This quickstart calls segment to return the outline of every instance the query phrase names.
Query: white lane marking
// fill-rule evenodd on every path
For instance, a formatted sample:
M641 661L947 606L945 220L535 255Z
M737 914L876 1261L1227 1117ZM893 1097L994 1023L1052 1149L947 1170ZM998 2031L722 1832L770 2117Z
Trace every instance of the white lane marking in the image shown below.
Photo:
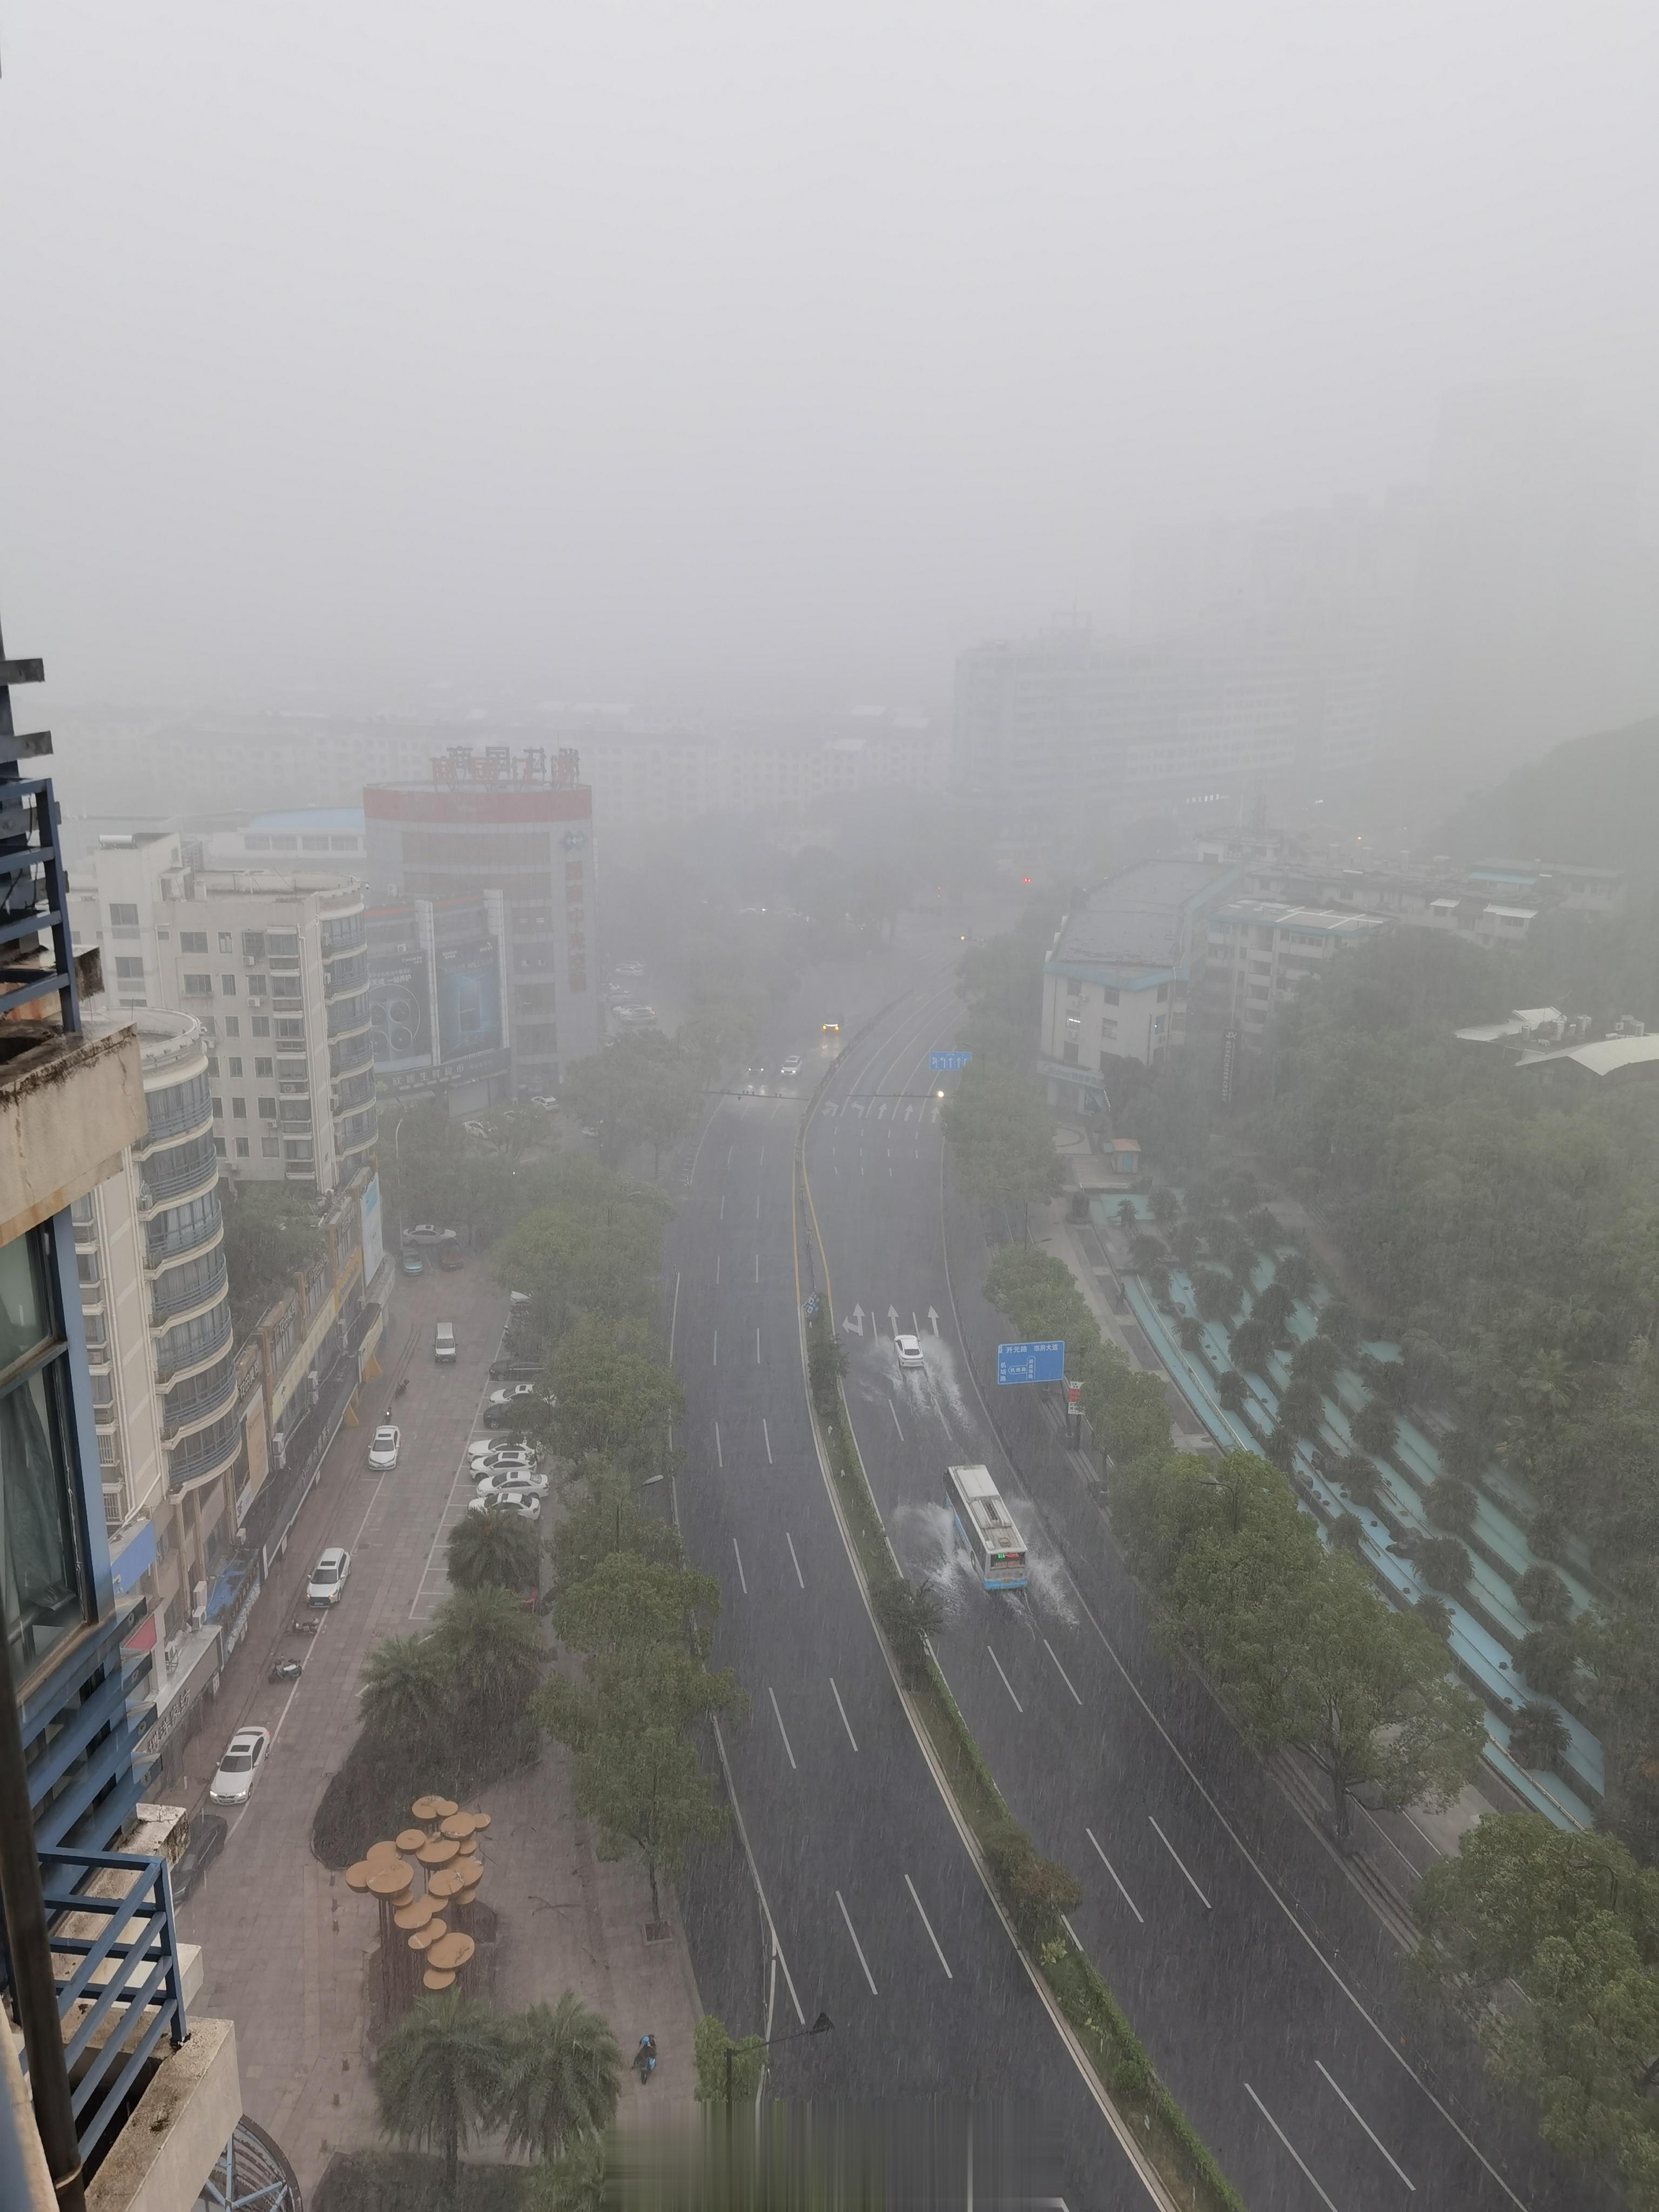
M1048 1638L1043 1638L1044 1646L1066 1686L1080 1708L1084 1702L1073 1684Z
M1210 1901L1155 1819L1148 1814L1149 1821L1175 1862L1208 1911L1213 1909Z
M1316 2068L1411 2193L1415 2193L1414 2184L1382 2143L1322 2062L1316 2061Z
M841 1892L837 1889L835 1893L836 1901L872 1996L879 1994Z
M756 1202L755 1217L757 1224L761 1217L762 1193L757 1192Z
M714 1430L717 1456L717 1464L723 1469L723 1452L719 1423L717 1419L714 1424Z
M734 1535L732 1541L741 1589L744 1595L748 1595L746 1579L737 1540Z
M1001 1680L1018 1711L1023 1713L1023 1706L991 1646L988 1643L987 1649Z
M1145 1925L1144 1917L1091 1828L1085 1826L1085 1834L1125 1901L1139 1923Z
M672 1365L674 1343L680 1282L680 1272L677 1269L671 1314L671 1326L669 1352L669 1364Z
M954 1978L951 1968L911 1879L907 1872L903 1877L905 1883L947 1978Z
M798 1771L797 1765L774 1691L769 1686L769 1695L784 1746L792 1770Z
M716 1256L714 1280L717 1285L720 1283L721 1255L717 1253Z
M766 1151L766 1146L763 1140L760 1149L757 1164L757 1171L763 1170Z
M734 1152L734 1142L728 1146L727 1167L731 1166Z
M786 1529L786 1540L799 1588L804 1591L805 1588L804 1578L790 1533Z
M718 1330L716 1327L713 1333L713 1348L712 1364L717 1367L718 1362Z
M769 1464L775 1464L769 1440L769 1431L766 1419L763 1415L763 1437Z
M723 1222L725 1200L725 1193L721 1193L719 1211L717 1219Z
M1318 2182L1307 2165L1250 2084L1247 2081L1243 2084L1248 2094L1329 2212L1339 2212L1333 2201Z
M754 1255L754 1280L758 1285L760 1278L759 1274L758 1251Z
M851 1745L856 1753L859 1748L852 1730L840 1692L833 1677L830 1677L830 1686Z
M756 1364L761 1364L761 1334L760 1327L757 1325L755 1337Z
M896 1412L890 1398L889 1402L889 1411L892 1415L902 1444L904 1441L902 1428L899 1422Z

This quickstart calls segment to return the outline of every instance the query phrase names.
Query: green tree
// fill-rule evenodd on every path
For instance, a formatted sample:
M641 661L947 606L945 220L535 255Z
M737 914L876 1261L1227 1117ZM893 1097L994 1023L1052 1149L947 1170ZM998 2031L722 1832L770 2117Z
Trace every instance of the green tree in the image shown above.
M587 1577L613 1553L624 1553L653 1564L684 1565L684 1547L671 1522L643 1510L626 1479L596 1462L587 1495L558 1522L550 1541L553 1589L561 1595Z
M1178 1194L1168 1186L1160 1185L1152 1190L1148 1200L1148 1209L1153 1219L1163 1225L1172 1221L1180 1214L1181 1206Z
M1316 1284L1315 1270L1306 1255L1299 1252L1291 1252L1277 1261L1274 1279L1294 1299L1305 1300L1310 1297Z
M601 2134L614 2120L623 2079L623 2054L607 2021L568 1990L553 2006L534 2002L508 2022L505 2041L505 2068L495 2113L509 2152L551 2161L563 2153L571 2137Z
M1334 1394L1336 1376L1341 1363L1340 1355L1331 1340L1316 1334L1298 1345L1292 1358L1291 1369L1293 1376L1298 1379L1306 1378L1322 1393L1328 1395Z
M1523 1571L1515 1586L1516 1595L1524 1609L1535 1620L1545 1625L1565 1623L1571 1617L1571 1600L1566 1584L1554 1569L1538 1561Z
M670 1462L669 1427L684 1416L684 1396L649 1327L642 1321L611 1322L586 1316L576 1322L556 1350L550 1370L555 1400L527 1425L541 1436L562 1456L579 1462L595 1453L637 1476L665 1470Z
M1522 1640L1516 1656L1519 1671L1534 1689L1553 1697L1566 1697L1574 1691L1579 1670L1579 1644L1570 1627L1549 1625L1530 1631Z
M1514 1758L1523 1766L1532 1769L1548 1768L1568 1747L1571 1740L1567 1726L1558 1709L1544 1699L1534 1699L1523 1705L1510 1727L1510 1749Z
M1230 1340L1230 1352L1233 1367L1242 1372L1253 1372L1265 1376L1273 1347L1273 1334L1259 1317L1250 1315L1232 1331Z
M639 1715L606 1700L596 1700L577 1733L574 1789L577 1808L598 1828L599 1856L614 1859L636 1850L645 1866L651 1888L653 1919L660 1920L659 1877L678 1878L690 1845L716 1842L726 1832L729 1817L708 1778L700 1771L694 1749L675 1727L641 1721Z
M944 1130L954 1150L957 1179L964 1194L981 1205L1006 1204L1018 1206L1029 1235L1029 1206L1055 1195L1062 1186L1065 1174L1054 1149L1053 1121L1036 1083L1020 1073L994 1060L973 1063L944 1109Z
M380 2048L375 2085L382 2127L403 2145L436 2151L444 2160L446 2193L452 2206L459 2206L459 2160L475 2134L486 2132L494 2122L506 2078L507 2054L503 2021L486 2004L452 1990L421 1996L390 2032Z
M1245 1377L1236 1370L1229 1369L1218 1376L1217 1389L1218 1401L1224 1409L1232 1412L1240 1412L1248 1405L1250 1395Z
M1439 1455L1449 1474L1457 1480L1471 1483L1478 1480L1487 1464L1488 1455L1484 1441L1479 1431L1460 1425L1446 1432L1439 1445Z
M506 1287L526 1294L545 1346L555 1346L580 1318L598 1321L647 1320L655 1309L655 1281L660 1274L663 1231L674 1210L665 1196L647 1184L620 1176L580 1152L565 1152L537 1180L536 1193L541 1199L512 1227L492 1255L492 1266Z
M1431 1589L1453 1595L1462 1595L1467 1586L1470 1571L1469 1555L1462 1543L1452 1535L1439 1535L1417 1539L1411 1553L1418 1570Z
M1359 1340L1358 1324L1352 1309L1345 1300L1334 1297L1321 1309L1318 1324L1318 1334L1328 1339L1342 1352L1351 1354L1357 1349Z
M694 2031L695 2093L697 2101L712 2106L723 2105L729 2096L732 2103L751 2104L757 2097L766 2062L766 2045L757 2034L734 2039L719 2016L707 2013L699 2019Z
M1297 1437L1316 1437L1325 1418L1324 1402L1318 1387L1309 1376L1294 1377L1279 1398L1279 1419Z
M893 1648L906 1682L918 1687L927 1678L927 1642L943 1626L944 1608L933 1584L925 1579L914 1583L902 1577L878 1585L873 1593L878 1617Z
M515 1510L502 1505L481 1513L467 1511L451 1530L447 1541L447 1577L453 1588L470 1590L492 1585L520 1593L537 1589L542 1543L535 1530Z
M1476 1520L1476 1496L1469 1484L1448 1478L1442 1478L1431 1484L1424 1500L1429 1517L1437 1526L1464 1539L1473 1535Z
M1356 1446L1375 1457L1386 1456L1395 1449L1398 1433L1397 1418L1390 1408L1375 1398L1367 1400L1352 1418L1350 1425Z
M1196 1286L1196 1303L1200 1315L1205 1319L1215 1322L1227 1322L1237 1309L1239 1297L1234 1285L1226 1273L1214 1269L1205 1269L1199 1277Z
M233 1325L239 1341L250 1336L269 1307L291 1292L298 1278L307 1276L327 1260L327 1242L314 1210L314 1195L286 1183L236 1183L228 1179L221 1182L219 1194Z
M633 1662L665 1644L692 1650L699 1660L706 1658L709 1643L708 1626L719 1613L720 1596L718 1581L678 1563L652 1562L629 1552L612 1552L561 1594L553 1616L556 1632L567 1648L587 1655L619 1655Z
M574 2136L560 2154L530 2171L520 2202L523 2212L605 2212L611 2140L607 2135L592 2134Z
M1659 1873L1639 1867L1622 1844L1609 1836L1563 1832L1530 1814L1487 1816L1463 1837L1456 1858L1439 1862L1424 1879L1416 1911L1427 1939L1416 1954L1417 1971L1477 2026L1498 2080L1533 2104L1544 2139L1564 2155L1597 2161L1620 2179L1631 2206L1650 2212L1659 2204ZM1499 2002L1509 1984L1522 1991L1526 2002Z
M448 1680L456 1717L486 1738L506 1736L523 1725L546 1655L540 1632L514 1593L494 1584L455 1591L436 1611L430 1639Z
M1289 1324L1295 1310L1295 1300L1283 1283L1276 1279L1257 1295L1252 1305L1252 1316L1261 1322L1271 1333L1276 1345L1290 1342Z
M435 1742L447 1729L451 1713L451 1685L441 1648L428 1637L395 1636L384 1638L370 1650L363 1668L361 1708L366 1729L384 1743L405 1747Z

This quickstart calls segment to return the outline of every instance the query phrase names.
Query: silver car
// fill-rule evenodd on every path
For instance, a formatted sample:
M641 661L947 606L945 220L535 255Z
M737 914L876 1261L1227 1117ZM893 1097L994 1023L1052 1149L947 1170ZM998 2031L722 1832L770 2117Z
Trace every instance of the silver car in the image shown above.
M245 1804L261 1772L270 1741L270 1732L263 1727L252 1726L238 1729L233 1735L210 1784L210 1796L213 1803L237 1806Z

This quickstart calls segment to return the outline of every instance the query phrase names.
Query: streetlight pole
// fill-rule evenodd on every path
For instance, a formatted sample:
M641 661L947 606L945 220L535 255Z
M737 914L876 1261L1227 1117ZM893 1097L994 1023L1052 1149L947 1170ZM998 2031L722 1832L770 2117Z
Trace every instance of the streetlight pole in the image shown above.
M826 2012L821 2010L811 2026L769 2039L757 2039L763 2050L769 2050L786 2042L833 2032L834 2023ZM729 2115L733 2100L733 2064L736 2045L728 2036L725 2055L725 2104Z

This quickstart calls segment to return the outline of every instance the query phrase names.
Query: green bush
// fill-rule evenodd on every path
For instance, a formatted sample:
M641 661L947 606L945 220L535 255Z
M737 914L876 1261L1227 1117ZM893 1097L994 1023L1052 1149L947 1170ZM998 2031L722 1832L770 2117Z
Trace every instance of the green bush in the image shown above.
M335 2153L310 2199L311 2212L520 2212L532 2169L519 2166L465 2163L460 2167L459 2207L453 2205L446 2188L443 2159L419 2153L374 2149Z

